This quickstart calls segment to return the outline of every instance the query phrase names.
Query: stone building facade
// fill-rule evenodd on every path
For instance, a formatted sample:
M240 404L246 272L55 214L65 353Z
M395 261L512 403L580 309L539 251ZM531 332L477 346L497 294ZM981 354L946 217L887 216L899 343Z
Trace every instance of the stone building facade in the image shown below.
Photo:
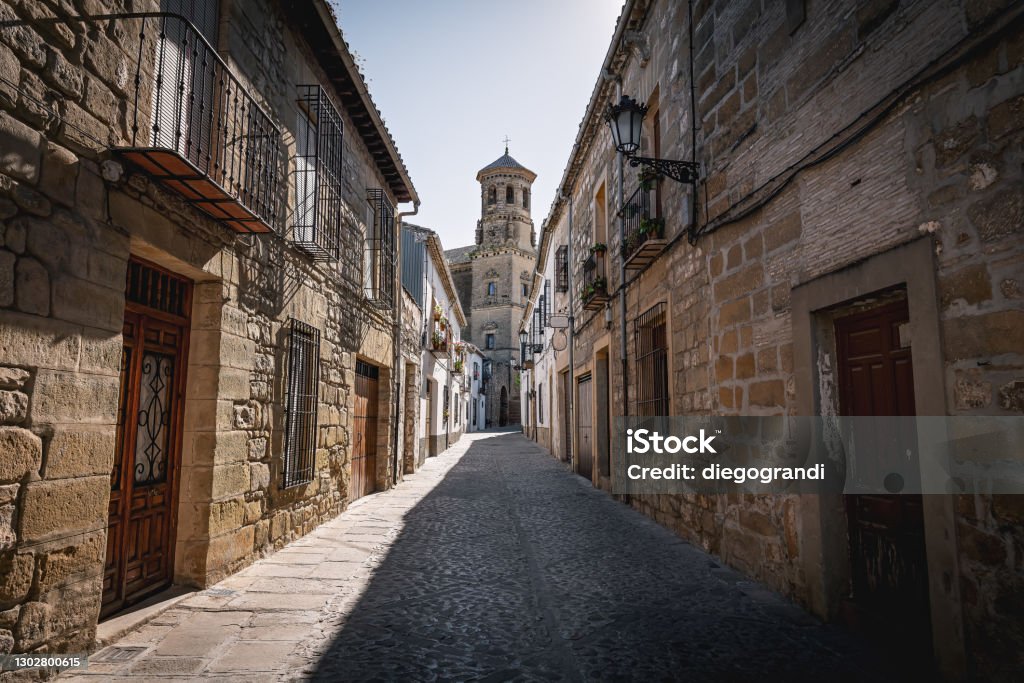
M571 246L574 257L565 268L574 290L554 294L554 307L575 306L575 364L549 350L557 395L546 402L554 423L569 423L574 465L599 487L610 489L616 454L599 425L603 415L832 415L884 409L886 414L1020 416L1024 361L1022 158L1024 135L1024 7L1012 2L744 2L633 0L626 3L560 186L567 199L556 201L542 228L540 262L556 263L558 250ZM934 666L946 676L1011 681L1021 669L1024 528L1020 495L938 495L900 499L913 549L892 545L919 574L913 605L885 613L877 632L906 647L904 661ZM797 495L633 495L629 504L829 620L870 624L858 579L868 556L850 541L875 521L886 539L898 533L858 498ZM602 114L624 94L648 105L641 156L698 161L702 176L695 187L666 179L642 181L636 169L620 165ZM903 396L903 404L878 408L851 381L850 330L899 330L880 357L913 369L882 395ZM628 218L636 205L656 230L637 241ZM554 381L549 371L526 379L531 388ZM537 278L525 327L543 290ZM550 439L555 453L566 453L565 437ZM571 416L557 391L576 397ZM914 591L897 585L901 599Z
M478 172L477 179L481 186L481 218L477 224L475 245L446 251L463 308L467 311L468 337L490 359L493 373L486 387L486 427L520 423L520 406L517 369L520 354L518 328L528 296L536 258L534 225L531 216L531 188L536 175L509 155L507 147L504 154Z
M123 16L116 2L0 2L0 132L0 503L0 652L83 652L92 648L97 621L174 583L205 587L306 533L366 492L395 481L403 379L391 371L395 361L395 204L419 199L326 2L257 1L204 3L141 3L156 14Z

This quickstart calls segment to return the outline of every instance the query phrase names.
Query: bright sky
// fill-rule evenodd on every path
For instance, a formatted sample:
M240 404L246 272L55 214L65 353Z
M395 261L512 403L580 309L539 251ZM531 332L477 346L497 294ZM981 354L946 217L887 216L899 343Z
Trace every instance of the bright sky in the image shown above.
M538 234L560 180L624 0L518 0L504 3L476 0L333 0L346 41L359 57L373 97L397 143L422 202L418 216L409 220L438 231L445 249L472 244L480 206L476 172L503 154L506 134L510 139L510 155L539 175L533 187L533 217Z

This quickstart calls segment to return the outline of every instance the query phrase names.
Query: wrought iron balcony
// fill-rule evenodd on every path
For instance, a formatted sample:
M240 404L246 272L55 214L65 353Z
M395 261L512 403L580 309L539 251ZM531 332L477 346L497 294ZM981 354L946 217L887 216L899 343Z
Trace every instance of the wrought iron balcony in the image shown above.
M657 181L648 181L642 183L623 205L619 212L625 223L622 255L626 269L640 269L652 262L666 247L664 219L657 215L654 200L656 190L652 185Z
M429 340L429 350L437 356L448 356L451 338L451 326L446 318L440 317L433 320L433 328Z
M593 252L584 263L582 288L580 292L580 301L585 310L599 310L604 307L611 297L608 291L607 278L605 274L605 251Z
M198 29L182 16L168 13L136 13L117 16L108 15L101 19L124 22L128 28L125 49L135 58L127 120L130 142L115 149L120 155L212 217L238 232L273 232L278 220L281 173L280 150L281 132Z

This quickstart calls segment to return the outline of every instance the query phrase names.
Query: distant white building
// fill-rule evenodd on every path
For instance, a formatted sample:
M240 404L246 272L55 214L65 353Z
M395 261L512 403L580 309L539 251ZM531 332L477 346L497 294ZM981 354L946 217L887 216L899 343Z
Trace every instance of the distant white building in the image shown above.
M423 328L421 332L422 358L422 384L420 395L418 432L422 457L438 455L458 440L466 429L465 397L469 395L470 380L466 379L467 345L462 339L462 330L467 322L455 289L439 237L434 231L406 223L404 228L417 235L417 240L423 244Z
M481 350L472 344L466 343L466 366L465 370L468 390L464 398L466 421L466 431L470 432L484 430L486 421L486 387L485 372L487 368L486 359Z

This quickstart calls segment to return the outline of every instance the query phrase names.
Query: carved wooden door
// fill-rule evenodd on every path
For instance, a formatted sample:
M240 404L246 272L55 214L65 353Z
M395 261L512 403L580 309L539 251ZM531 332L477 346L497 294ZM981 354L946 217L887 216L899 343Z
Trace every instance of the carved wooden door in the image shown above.
M112 473L103 590L102 615L109 615L169 585L172 579L179 460L181 447L181 426L187 346L188 314L191 303L191 283L154 266L133 260L129 264L124 325L116 451Z

